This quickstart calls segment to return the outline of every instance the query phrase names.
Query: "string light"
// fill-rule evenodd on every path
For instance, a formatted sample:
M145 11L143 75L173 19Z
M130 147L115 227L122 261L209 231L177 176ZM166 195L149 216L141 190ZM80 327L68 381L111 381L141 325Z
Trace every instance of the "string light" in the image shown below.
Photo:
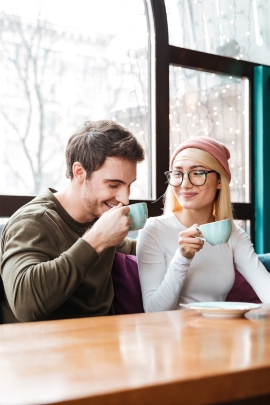
M242 107L241 96L239 93L243 93L243 79L238 78L231 76L226 76L230 80L230 84L224 82L224 76L212 73L200 72L185 68L180 72L174 67L175 77L175 83L179 83L179 88L176 84L175 90L178 94L175 98L171 95L172 112L171 117L173 124L171 127L171 135L176 141L176 145L190 136L209 136L223 141L224 137L227 138L227 144L231 145L231 153L230 166L233 173L233 182L230 184L232 195L240 196L244 202L245 194L240 193L239 187L244 191L243 185L245 178L245 172L239 164L237 163L240 157L239 152L244 155L245 151L241 146L239 150L238 134L243 132L244 121L238 122L240 114L245 114L245 110ZM238 128L227 126L227 117L233 122L238 123ZM198 78L198 87L194 89L196 74ZM211 84L206 78L211 76ZM194 98L198 100L194 104ZM179 121L181 125L181 130L180 132Z

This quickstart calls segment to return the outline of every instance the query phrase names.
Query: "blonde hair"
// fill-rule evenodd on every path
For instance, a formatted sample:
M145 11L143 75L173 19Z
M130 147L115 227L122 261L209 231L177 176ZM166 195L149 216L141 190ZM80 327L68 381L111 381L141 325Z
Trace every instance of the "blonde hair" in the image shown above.
M231 219L233 222L233 217L229 183L229 178L227 173L223 167L214 156L207 152L203 150L196 148L186 148L181 151L177 156L181 155L181 159L189 159L194 160L207 167L211 170L215 170L219 175L221 188L217 192L213 208L213 214L217 220ZM177 211L182 210L182 208L173 191L173 186L168 185L165 195L164 214Z

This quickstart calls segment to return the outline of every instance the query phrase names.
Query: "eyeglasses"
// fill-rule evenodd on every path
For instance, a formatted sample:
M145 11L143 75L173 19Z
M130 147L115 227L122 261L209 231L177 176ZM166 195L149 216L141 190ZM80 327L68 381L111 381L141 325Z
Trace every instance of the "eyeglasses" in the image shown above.
M164 173L166 177L169 184L174 187L177 187L181 185L183 181L185 173L186 175L187 173L189 181L192 185L197 186L201 186L205 184L207 178L207 174L214 172L216 171L212 170L192 170L186 173L181 172L181 171L174 170L172 171L167 171Z

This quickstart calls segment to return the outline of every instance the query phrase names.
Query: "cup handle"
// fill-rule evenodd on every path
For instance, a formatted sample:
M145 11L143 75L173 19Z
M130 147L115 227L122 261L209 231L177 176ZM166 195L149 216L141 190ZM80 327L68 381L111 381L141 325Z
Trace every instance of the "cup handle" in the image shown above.
M205 242L206 242L206 239L198 236L194 236L194 237L199 239Z
M202 237L198 236L194 236L194 237L199 239L205 242L206 242L206 239ZM201 232L199 227L195 227L195 229L196 229L200 232Z

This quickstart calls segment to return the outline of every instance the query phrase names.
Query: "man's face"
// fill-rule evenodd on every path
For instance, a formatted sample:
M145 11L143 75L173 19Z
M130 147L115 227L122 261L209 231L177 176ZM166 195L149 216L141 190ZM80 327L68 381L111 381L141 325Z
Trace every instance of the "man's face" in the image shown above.
M124 205L128 205L129 201L130 189L131 184L136 180L136 171L137 163L132 161L115 157L107 157L102 167L96 171L92 173L91 178L84 181L83 197L83 201L87 214L87 221L90 221L96 217L100 217L104 212L121 203Z

